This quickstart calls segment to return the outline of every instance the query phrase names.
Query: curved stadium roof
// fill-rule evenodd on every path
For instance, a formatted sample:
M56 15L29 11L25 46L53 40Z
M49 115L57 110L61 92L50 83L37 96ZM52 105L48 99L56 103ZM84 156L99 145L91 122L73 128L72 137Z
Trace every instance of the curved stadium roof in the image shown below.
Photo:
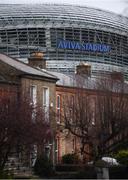
M114 29L118 31L117 33L127 33L128 29L128 18L125 17L111 12L104 11L97 9L87 7L70 5L45 4L25 4L27 5L17 4L1 4L0 7L0 29L9 28L14 28L14 26L18 26L23 25L32 27L31 26L33 25L38 26L45 22L46 23L50 21L55 22L63 22L63 26L67 26L64 24L67 22L71 22L73 27L73 24L82 25L85 29L85 25L88 27L91 23L91 25L96 27L97 26L106 28L106 30L111 31L111 29Z

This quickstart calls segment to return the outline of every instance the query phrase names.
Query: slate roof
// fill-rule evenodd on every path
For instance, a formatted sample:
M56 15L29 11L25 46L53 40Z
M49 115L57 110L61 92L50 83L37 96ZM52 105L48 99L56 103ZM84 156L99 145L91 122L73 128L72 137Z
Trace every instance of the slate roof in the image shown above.
M43 77L57 80L57 77L53 75L46 71L40 70L32 67L24 63L10 57L6 55L2 54L0 54L0 61L1 61L22 72L24 73L22 74L33 75Z
M81 86L88 89L94 89L96 86L96 78L94 77L81 76L76 74L65 74L57 72L50 72L57 77L58 77L59 80L56 83L57 85L69 87L81 87Z
M107 89L116 93L122 92L128 94L128 81L124 81L122 84L122 81L113 81L113 83L114 83L112 87L110 86L109 86L111 81L109 82L108 80L108 85L104 82L106 81L107 83L107 78L98 76L97 77L93 76L90 77L78 75L79 74L65 74L57 72L50 72L54 75L60 79L55 83L59 86L72 87L77 87L84 88L90 90L98 90L102 91L105 89L103 89L104 87L109 88ZM103 81L103 85L102 87L102 83Z

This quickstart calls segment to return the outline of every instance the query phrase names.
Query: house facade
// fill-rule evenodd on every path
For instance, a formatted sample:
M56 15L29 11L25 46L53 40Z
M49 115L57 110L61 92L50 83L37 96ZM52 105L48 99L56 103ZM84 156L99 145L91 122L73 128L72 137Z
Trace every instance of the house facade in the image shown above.
M89 145L89 142L85 142L84 145L84 150L86 151L86 155L83 156L81 150L82 146L81 148L82 143L81 142L83 138L81 138L79 133L72 132L70 131L68 126L68 128L66 128L66 119L70 125L72 125L76 123L76 116L79 121L81 117L77 115L80 113L84 115L86 113L81 111L83 110L84 112L84 105L80 111L80 109L82 98L85 98L88 103L91 107L87 107L84 101L85 109L92 112L92 116L87 118L92 121L90 125L93 126L95 125L95 120L94 116L95 108L96 96L96 92L94 88L95 84L95 79L91 78L90 77L90 66L87 64L77 66L77 73L72 75L59 73L55 72L51 72L56 76L59 77L59 81L57 81L56 90L56 121L57 125L56 142L56 163L61 163L62 161L62 157L66 154L75 154L79 157L80 161L88 162L91 158L91 145ZM83 118L82 123L86 124L87 119ZM78 114L76 112L77 110Z
M55 117L50 115L54 112L55 112L56 102L56 84L57 78L46 71L42 71L20 62L14 59L2 54L0 54L0 83L0 93L1 97L6 96L13 98L14 96L19 100L23 98L24 97L28 98L32 102L35 107L38 105L40 107L45 111L46 115L46 122L50 124L52 136L54 137L55 130L56 128L56 124ZM53 137L52 142L47 142L46 146L46 151L48 151L49 155L54 162L54 154L53 156L54 148L54 139Z
M29 60L28 65L20 62L14 59L0 53L0 96L7 96L19 98L25 97L29 97L35 107L37 105L43 107L46 115L46 119L50 124L53 140L44 145L46 145L45 151L52 160L53 164L62 163L62 156L66 154L78 154L80 161L84 160L84 164L92 159L92 143L94 143L97 151L98 151L98 138L102 140L102 147L106 148L110 146L114 142L110 135L110 129L112 125L110 121L107 124L106 129L109 131L103 130L101 132L96 132L101 128L101 124L97 123L97 119L98 120L102 121L107 120L105 113L111 112L111 117L118 118L114 110L109 109L109 104L104 104L104 98L106 95L105 86L109 87L107 83L104 85L105 81L103 78L103 84L101 80L100 81L101 85L97 83L97 79L95 77L91 77L91 69L90 65L86 64L80 64L77 68L75 74L64 74L56 72L51 72L46 70L46 61L44 61L42 53L33 53ZM114 86L115 89L108 91L107 95L109 98L109 103L119 95L119 91L116 92L117 87L121 87L119 82L123 82L123 77L119 74L115 74L110 78L114 79L109 83L113 85L111 82L114 82ZM113 101L111 106L115 109L116 107L119 109L115 101ZM70 129L74 123L76 126L77 128ZM104 135L109 135L109 138L103 139ZM75 124L76 122L81 122L81 128L80 124ZM98 100L102 100L101 104L97 105L100 101ZM35 154L37 150L35 146ZM99 133L99 138L96 134ZM100 109L100 105L101 106L102 112ZM101 116L103 119L98 118ZM36 153L34 157L37 157ZM82 127L84 129L81 131ZM108 119L112 120L112 118ZM125 92L126 94L126 87Z
M63 155L75 153L79 156L80 160L86 163L92 159L95 154L102 154L106 153L108 154L115 150L117 144L126 143L127 135L127 131L126 127L128 122L127 119L127 114L128 98L127 91L128 89L127 82L124 82L123 75L117 72L114 72L108 76L100 77L99 78L91 77L91 67L86 64L80 64L76 70L76 74L63 74L55 72L53 74L57 76L61 80L57 81L56 90L56 115L57 113L56 121L57 125L56 144L56 162L61 164ZM84 135L82 139L80 134L75 127L77 124L80 131L86 131L88 136ZM82 141L85 141L83 153L85 151L84 158L82 152ZM81 121L78 125L77 121Z
M63 116L64 112L64 103L67 103L67 107L68 107L68 103L66 100L67 98L71 100L72 105L75 101L75 97L77 93L77 89L79 85L87 84L86 91L86 93L87 91L90 99L91 95L93 98L93 91L91 90L92 91L87 90L89 87L92 89L90 81L91 71L91 66L87 64L77 66L77 75L76 77L74 73L72 76L60 73L49 71L50 73L58 78L58 80L56 83L56 96L55 94L56 102L56 108L55 112L56 116L56 122L55 151L54 157L55 159L55 163L61 163L62 161L62 156L69 153L71 154L74 153L78 154L80 157L81 152L80 151L80 139L68 131L65 127L65 121ZM46 62L44 58L43 57L43 53L37 52L36 53L32 53L30 57L28 59L28 64L33 67L35 67L41 70L45 70L46 68ZM85 148L88 152L89 151L89 147L87 143ZM86 156L86 161L90 160L89 159L89 155ZM85 79L84 81L83 83L83 79ZM84 77L80 76L83 75Z

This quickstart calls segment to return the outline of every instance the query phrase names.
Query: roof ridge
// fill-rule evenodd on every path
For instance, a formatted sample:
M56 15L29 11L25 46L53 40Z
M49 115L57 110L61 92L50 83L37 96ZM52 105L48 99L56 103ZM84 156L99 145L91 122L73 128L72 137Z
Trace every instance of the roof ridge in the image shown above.
M15 68L23 72L25 72L29 74L32 74L36 76L41 76L54 79L58 80L56 79L59 79L55 76L54 76L51 74L44 71L40 71L39 69L32 67L25 63L21 61L11 57L5 54L0 53L0 60L6 63L7 64L8 64L14 68ZM11 60L14 62L17 62L18 64L9 63L9 59ZM26 68L19 65L23 65L27 67L28 69L25 70L24 68ZM4 57L7 58L8 58L8 59L4 59ZM34 70L38 72L33 72L31 71L35 71ZM3 58L1 57L2 55L3 57Z
M51 74L53 73L51 72L46 69L42 69L37 67L38 68L34 68L36 69L42 72L42 71L47 74L53 76L58 79L55 75Z

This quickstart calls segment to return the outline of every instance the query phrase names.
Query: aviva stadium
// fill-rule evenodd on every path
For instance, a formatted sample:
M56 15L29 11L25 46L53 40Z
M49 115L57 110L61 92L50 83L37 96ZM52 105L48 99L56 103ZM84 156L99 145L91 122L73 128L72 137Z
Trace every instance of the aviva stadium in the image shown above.
M46 62L47 68L53 71L66 72L73 72L77 64L81 62L87 62L91 65L93 73L102 72L108 73L112 71L118 71L124 72L127 77L128 75L128 18L113 13L91 8L79 6L65 5L48 4L22 5L6 5L0 5L0 53L4 53L21 60L24 60L28 58L32 52L38 51L43 52Z

